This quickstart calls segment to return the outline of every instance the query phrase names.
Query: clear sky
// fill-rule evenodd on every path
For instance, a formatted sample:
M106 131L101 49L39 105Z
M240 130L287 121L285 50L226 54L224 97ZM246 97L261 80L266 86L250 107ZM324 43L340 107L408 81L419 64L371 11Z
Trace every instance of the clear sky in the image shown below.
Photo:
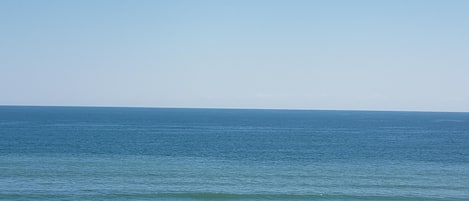
M0 8L0 105L64 105L99 106L189 107L324 109L381 110L469 111L469 1L444 0L436 1L426 0L350 1L325 0L321 1L269 0L262 1L248 0L180 1L176 0L156 1L79 0L75 1L47 1L1 0Z

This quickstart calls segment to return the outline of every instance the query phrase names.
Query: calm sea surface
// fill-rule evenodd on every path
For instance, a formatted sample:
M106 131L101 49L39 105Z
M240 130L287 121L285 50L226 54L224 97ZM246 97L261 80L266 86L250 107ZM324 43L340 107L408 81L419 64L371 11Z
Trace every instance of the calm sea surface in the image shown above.
M469 113L380 112L348 111L231 110L226 109L164 109L130 108L54 107L19 107L1 106L0 111L0 200L231 200L376 200L469 201Z

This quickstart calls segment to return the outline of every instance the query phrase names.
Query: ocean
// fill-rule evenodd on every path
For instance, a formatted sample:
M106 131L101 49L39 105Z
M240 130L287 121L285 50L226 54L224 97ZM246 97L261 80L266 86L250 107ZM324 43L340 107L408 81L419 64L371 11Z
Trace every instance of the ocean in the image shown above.
M233 200L299 200L352 201L359 200L388 201L469 201L469 113L407 112L291 110L207 109L74 107L48 107L0 106L0 200L114 200Z

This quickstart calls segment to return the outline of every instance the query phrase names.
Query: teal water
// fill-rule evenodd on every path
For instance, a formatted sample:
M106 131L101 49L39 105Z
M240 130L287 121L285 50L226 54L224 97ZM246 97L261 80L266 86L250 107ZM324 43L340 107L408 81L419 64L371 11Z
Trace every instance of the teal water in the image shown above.
M0 110L0 200L442 200L469 200L469 113L378 112L352 111L231 110L209 109L92 108L80 107L12 107L2 106Z

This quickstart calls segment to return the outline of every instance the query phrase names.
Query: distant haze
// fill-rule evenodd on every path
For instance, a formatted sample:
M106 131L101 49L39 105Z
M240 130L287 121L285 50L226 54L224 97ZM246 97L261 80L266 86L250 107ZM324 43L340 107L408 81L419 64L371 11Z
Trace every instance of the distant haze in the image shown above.
M394 0L390 1L341 1L333 0L315 1L275 0L181 1L177 0L155 1L61 1L34 1L2 0L0 4L0 105L67 105L90 106L194 107L319 109L456 111L469 111L469 1Z

